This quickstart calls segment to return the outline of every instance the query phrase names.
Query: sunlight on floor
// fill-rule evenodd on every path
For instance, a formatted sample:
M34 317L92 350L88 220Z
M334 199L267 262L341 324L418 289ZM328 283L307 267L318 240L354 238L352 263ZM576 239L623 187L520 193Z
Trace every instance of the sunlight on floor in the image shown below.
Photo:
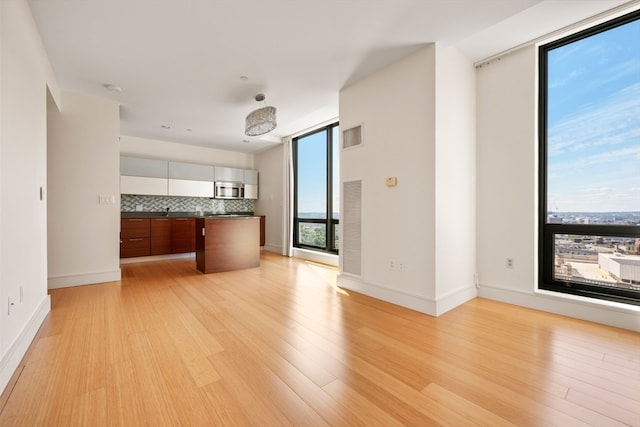
M305 262L317 276L322 278L326 283L332 287L339 293L348 296L348 292L341 288L337 286L337 282L338 268L325 264L315 262L311 261L305 261Z

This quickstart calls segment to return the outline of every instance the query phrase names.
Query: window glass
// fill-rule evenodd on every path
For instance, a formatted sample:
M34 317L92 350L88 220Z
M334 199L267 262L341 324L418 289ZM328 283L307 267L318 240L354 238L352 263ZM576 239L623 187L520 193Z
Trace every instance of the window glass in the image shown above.
M298 139L297 144L297 196L298 218L326 218L327 188L327 140L326 131L323 131Z
M552 212L573 213L599 213L590 217L592 223L612 224L621 221L633 220L629 213L640 211L640 20L632 22L550 50L547 57L547 206Z
M540 71L541 167L540 288L640 305L640 12L636 12L540 47Z
M340 199L339 164L339 129L337 124L331 124L309 134L294 138L293 142L294 164L294 185L295 191L293 227L294 231L294 246L314 250L337 253L339 249L339 221Z

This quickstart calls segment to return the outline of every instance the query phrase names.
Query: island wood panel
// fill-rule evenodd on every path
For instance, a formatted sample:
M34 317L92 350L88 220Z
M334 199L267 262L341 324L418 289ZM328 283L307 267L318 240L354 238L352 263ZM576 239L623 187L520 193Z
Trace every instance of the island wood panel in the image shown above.
M239 218L228 218L220 219L212 218L196 219L196 259L197 269L204 273L209 273L258 267L260 263L260 221L258 217L243 217ZM202 229L206 230L203 236Z

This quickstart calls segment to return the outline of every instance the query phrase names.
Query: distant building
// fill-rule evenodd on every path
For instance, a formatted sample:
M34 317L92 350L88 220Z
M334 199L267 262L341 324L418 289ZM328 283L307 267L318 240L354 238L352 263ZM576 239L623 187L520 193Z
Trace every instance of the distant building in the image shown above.
M604 253L598 253L598 263L600 268L608 273L618 281L624 283L636 285L640 285L640 255L624 255L617 253L610 254Z
M560 216L553 214L549 214L547 218L547 223L550 224L562 224L563 222L562 216L561 218Z

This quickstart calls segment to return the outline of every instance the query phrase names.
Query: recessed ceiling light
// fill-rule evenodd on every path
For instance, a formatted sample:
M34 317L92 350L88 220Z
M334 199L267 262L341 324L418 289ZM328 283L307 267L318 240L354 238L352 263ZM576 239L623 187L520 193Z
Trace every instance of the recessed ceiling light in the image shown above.
M119 86L111 84L103 84L103 87L110 92L112 92L117 93L122 92L122 88Z
M189 128L185 129L187 132L192 132L193 129Z
M252 141L245 139L242 141L245 143L249 143Z
M172 127L168 125L161 125L161 128L165 129L169 129Z
M244 76L240 76L240 80L244 81L248 81L248 77L243 75Z

